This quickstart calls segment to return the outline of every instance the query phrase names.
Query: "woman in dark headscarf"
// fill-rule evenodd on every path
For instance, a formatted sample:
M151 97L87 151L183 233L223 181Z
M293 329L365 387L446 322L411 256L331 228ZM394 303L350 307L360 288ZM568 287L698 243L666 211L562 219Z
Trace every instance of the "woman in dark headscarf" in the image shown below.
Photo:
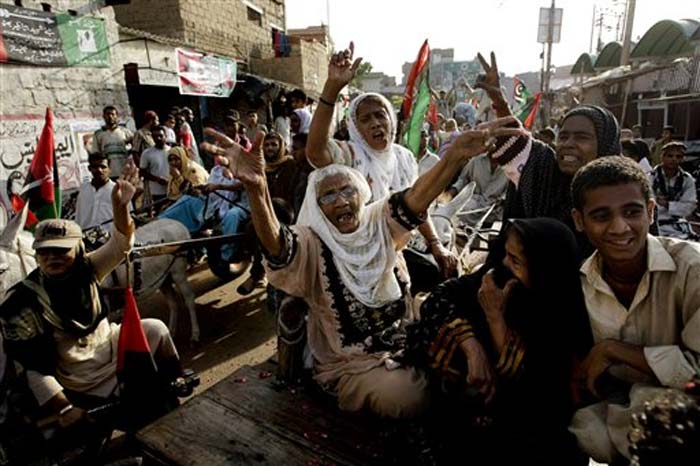
M576 170L597 157L621 154L619 125L614 115L605 108L592 105L581 105L570 110L565 116L555 144L555 150L539 141L533 141L528 155L513 157L507 151L498 158L510 180L504 208L504 219L517 218L550 217L560 220L576 232L571 215L570 183ZM490 66L479 53L479 59L486 73L476 86L485 90L492 101L492 105L498 117L508 116L512 114L500 86L500 80L495 58L492 53ZM584 234L576 234L582 259L594 251ZM511 146L515 148L520 145L516 143Z
M615 116L607 110L598 106L584 105L570 110L565 116L556 143L556 153L548 146L534 142L530 155L522 170L518 185L512 184L506 203L505 218L525 218L543 216L560 219L571 226L571 202L569 192L570 183L573 176L580 167L600 156L620 154L619 129Z
M454 413L462 424L471 416L486 413L493 421L491 427L475 429L468 437L475 456L480 454L492 464L506 464L505 459L531 464L577 464L575 443L567 428L575 407L570 382L575 361L584 357L591 345L591 334L580 284L576 241L570 229L558 221L546 218L514 219L507 224L503 239L493 250L500 260L497 266L486 274L474 274L447 281L437 287L421 308L421 320L409 330L408 355L428 370L435 387L439 387L448 412ZM463 431L451 432L463 441L467 437ZM477 391L481 392L489 404L483 405L484 398L472 396Z

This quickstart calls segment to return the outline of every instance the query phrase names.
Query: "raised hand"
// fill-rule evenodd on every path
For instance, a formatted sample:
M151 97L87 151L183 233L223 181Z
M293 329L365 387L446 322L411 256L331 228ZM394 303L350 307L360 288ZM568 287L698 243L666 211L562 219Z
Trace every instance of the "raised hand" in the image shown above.
M500 77L494 52L491 52L490 57L491 63L489 64L479 52L477 57L481 64L485 74L481 75L474 87L483 89L488 95L492 102L492 106L499 116L507 116L510 112L507 101L503 95L500 84Z
M329 63L328 72L327 84L332 86L334 91L338 92L355 78L357 70L362 61L362 58L358 58L353 61L354 51L354 43L350 42L348 49L333 54Z
M136 192L136 186L138 183L138 176L139 171L136 167L133 162L129 161L125 166L120 177L116 180L115 185L112 191L112 201L118 206L126 206L131 200Z
M240 180L244 185L251 186L262 186L265 182L265 163L262 148L263 142L265 135L264 131L259 131L250 151L247 151L227 136L211 128L205 128L204 133L214 138L217 144L204 143L207 151L228 158L230 163L229 167L234 177Z

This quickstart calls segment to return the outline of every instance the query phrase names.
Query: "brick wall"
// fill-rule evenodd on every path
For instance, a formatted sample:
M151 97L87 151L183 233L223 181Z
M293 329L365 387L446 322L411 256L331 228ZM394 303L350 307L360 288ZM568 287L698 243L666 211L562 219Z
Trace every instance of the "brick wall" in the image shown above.
M320 95L328 75L328 57L326 47L316 41L312 42L302 41L300 45L302 60L303 88L309 90L316 91Z
M247 3L263 12L258 23L248 18L248 5L240 0L132 0L131 4L114 7L117 22L122 25L169 37L183 40L193 48L234 58L246 62L251 58L264 58L275 56L272 44L272 27L285 28L285 8L283 0L251 0Z
M184 39L184 23L181 12L180 6L181 0L131 0L131 3L126 5L118 5L113 8L116 21L121 25L149 32L155 34L178 39Z
M327 77L328 56L326 47L315 41L298 40L293 42L291 53L289 57L285 57L262 59L251 59L250 64L251 72L298 86L311 93L311 97L317 97L321 92Z

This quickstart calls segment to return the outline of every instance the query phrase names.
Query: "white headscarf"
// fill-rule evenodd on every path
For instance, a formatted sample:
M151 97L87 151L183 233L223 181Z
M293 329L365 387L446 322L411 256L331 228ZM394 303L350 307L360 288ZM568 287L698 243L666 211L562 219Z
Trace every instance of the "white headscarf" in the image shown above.
M310 112L305 108L296 109L292 112L300 119L300 125L299 130L297 134L308 134L310 127L312 116Z
M401 297L401 290L393 270L396 264L396 251L384 213L385 202L376 202L366 205L371 196L370 188L364 176L356 170L343 165L333 164L314 171L309 175L306 193L297 221L297 225L310 227L332 252L334 263L344 284L357 300L369 307L375 308L383 306ZM318 203L318 187L323 179L338 174L345 175L359 192L360 204L358 215L359 226L356 231L349 233L341 233L324 214Z
M363 174L370 183L373 200L378 200L386 197L392 192L400 191L409 187L415 182L418 173L417 164L413 155L408 149L392 142L383 150L376 150L371 147L360 133L356 119L358 108L362 101L370 97L379 100L385 108L389 116L390 122L390 142L395 139L397 124L395 112L389 101L382 95L375 93L365 93L358 96L351 102L349 110L348 129L350 137L349 143L354 151L355 157L354 167Z

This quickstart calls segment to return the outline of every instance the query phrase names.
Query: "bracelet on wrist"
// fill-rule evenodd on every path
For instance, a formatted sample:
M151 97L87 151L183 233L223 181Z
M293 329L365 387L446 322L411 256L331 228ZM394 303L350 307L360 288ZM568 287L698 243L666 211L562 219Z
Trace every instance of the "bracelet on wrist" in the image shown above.
M319 98L319 102L326 105L331 107L335 107L335 104L323 98L325 97L321 96Z
M72 410L75 407L71 404L68 404L61 409L58 414L59 417L63 416Z

